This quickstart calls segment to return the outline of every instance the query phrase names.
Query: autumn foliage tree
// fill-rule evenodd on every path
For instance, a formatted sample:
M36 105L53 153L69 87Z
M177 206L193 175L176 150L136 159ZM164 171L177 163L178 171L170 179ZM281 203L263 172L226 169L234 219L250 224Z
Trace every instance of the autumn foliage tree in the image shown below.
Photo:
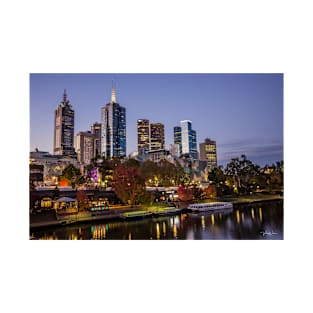
M184 201L189 201L193 199L193 190L187 186L182 185L178 187L177 192L177 193L179 200Z
M216 198L217 194L216 187L213 185L208 186L205 190L205 194L207 198Z
M113 175L112 185L113 189L118 197L123 203L127 203L131 205L135 204L136 201L145 193L145 189L144 180L141 175L140 168L137 166L129 166L123 164L119 164L114 170Z

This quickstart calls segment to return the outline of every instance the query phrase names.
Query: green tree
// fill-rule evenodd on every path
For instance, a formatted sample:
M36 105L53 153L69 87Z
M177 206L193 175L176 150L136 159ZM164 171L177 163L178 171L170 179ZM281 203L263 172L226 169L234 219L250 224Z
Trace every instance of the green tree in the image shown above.
M231 178L232 183L235 187L241 193L248 193L255 184L255 178L260 172L260 167L254 164L249 160L247 159L245 155L242 155L241 158L242 159L236 158L231 159L231 162L227 164L225 172L227 176Z
M81 174L79 169L74 166L74 165L71 164L64 168L60 177L60 179L64 179L63 178L69 181L72 187L73 188L74 188L79 184L83 184L84 182L84 178Z

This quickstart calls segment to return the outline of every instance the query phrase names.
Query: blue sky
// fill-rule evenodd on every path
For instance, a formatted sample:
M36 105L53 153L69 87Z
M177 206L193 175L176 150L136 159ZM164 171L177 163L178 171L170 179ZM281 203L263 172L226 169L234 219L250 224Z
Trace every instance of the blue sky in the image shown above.
M167 148L173 141L173 127L179 124L180 120L188 119L192 121L193 129L197 131L198 144L206 138L210 138L217 141L217 156L219 165L224 165L229 162L232 157L238 157L242 154L246 154L248 158L261 166L275 162L283 159L283 74L277 74L30 74L30 150L36 149L52 152L53 144L54 111L62 98L63 90L67 90L68 97L75 111L75 135L80 131L90 130L91 123L100 122L101 107L110 102L112 79L117 91L117 101L126 108L127 130L127 155L137 149L136 121L140 118L148 118L152 124L158 122L165 124L165 143Z

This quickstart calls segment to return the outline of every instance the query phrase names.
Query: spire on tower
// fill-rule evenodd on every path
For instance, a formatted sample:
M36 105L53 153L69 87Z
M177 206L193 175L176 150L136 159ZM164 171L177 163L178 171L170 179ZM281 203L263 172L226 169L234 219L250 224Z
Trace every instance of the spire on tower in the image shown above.
M113 103L117 103L116 98L116 91L113 84L113 79L112 82L112 87L111 102Z
M67 100L67 98L66 89L64 89L63 100L64 104Z

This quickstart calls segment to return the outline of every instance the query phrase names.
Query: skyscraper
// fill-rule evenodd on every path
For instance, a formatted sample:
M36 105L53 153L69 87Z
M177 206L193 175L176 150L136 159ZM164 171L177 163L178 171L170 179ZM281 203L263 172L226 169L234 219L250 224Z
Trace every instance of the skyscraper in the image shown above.
M200 160L203 161L207 161L208 167L211 168L217 167L217 158L216 145L216 141L206 138L204 142L202 143L200 143Z
M60 103L55 111L55 116L54 139L54 154L58 155L75 156L74 143L74 111L70 103L67 98L66 90L64 90L63 101Z
M114 86L112 89L111 102L102 107L101 112L101 155L107 158L118 157L126 157L126 112L125 108L119 105L116 100L116 92Z
M175 128L174 126L174 144L177 144L179 147L179 154L182 154L182 141L181 132L181 128L180 126L176 126Z
M190 158L196 159L198 158L197 143L196 131L192 129L192 122L188 120L184 120L180 122L181 126L178 126L174 127L174 143L180 145L180 150L181 154L189 154Z
M165 143L164 129L164 125L161 123L153 123L155 124L150 124L150 151L159 150L164 149Z
M149 151L150 137L150 133L149 120L147 119L138 119L137 122L137 135L138 141L137 139L138 147L138 154L141 155L142 155Z
M76 147L77 159L81 164L88 165L90 164L91 160L94 156L94 135L89 131L87 132L79 132L76 136Z
M101 155L101 123L97 123L96 121L91 127L91 132L94 136L94 156L92 157L96 157Z

